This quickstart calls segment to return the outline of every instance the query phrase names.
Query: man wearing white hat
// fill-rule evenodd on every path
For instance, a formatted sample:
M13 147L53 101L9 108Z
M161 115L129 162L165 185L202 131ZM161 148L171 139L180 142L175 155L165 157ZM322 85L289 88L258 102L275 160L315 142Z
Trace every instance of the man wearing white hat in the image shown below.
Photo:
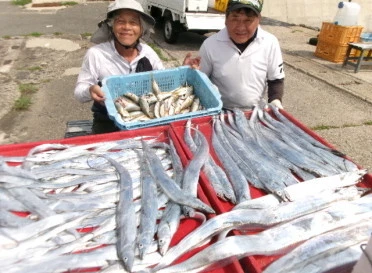
M98 44L89 49L84 57L82 67L76 85L74 93L77 100L83 103L94 100L92 108L93 116L93 123L92 132L95 134L113 132L118 130L113 121L108 117L107 110L104 104L104 93L101 89L101 81L107 76L127 74L155 70L164 69L162 62L154 50L146 44L141 42L139 38L144 38L149 35L155 23L154 18L145 13L140 3L134 0L118 0L108 5L107 18L99 24L99 28L92 36L91 41Z

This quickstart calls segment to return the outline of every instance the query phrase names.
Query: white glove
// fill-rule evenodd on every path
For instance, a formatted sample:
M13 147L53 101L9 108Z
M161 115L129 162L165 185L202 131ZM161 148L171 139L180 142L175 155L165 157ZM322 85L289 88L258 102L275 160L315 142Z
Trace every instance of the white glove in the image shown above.
M271 100L270 105L271 105L275 106L280 109L284 109L280 100L278 99L276 99L272 101Z

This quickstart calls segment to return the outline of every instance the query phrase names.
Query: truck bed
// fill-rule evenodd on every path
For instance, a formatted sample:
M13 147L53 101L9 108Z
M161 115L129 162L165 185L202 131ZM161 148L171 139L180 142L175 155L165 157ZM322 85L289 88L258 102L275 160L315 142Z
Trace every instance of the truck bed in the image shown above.
M188 11L186 8L186 12L189 13L206 13L215 14L219 14L221 15L226 13L224 12L222 12L214 8L210 7L209 6L207 11Z

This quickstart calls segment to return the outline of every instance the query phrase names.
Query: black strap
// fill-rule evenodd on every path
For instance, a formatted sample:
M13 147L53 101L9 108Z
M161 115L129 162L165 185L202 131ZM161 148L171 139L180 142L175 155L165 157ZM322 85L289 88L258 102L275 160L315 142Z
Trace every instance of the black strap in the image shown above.
M144 57L140 59L137 64L136 71L134 72L141 72L152 71L153 69L153 68L148 58L146 57Z

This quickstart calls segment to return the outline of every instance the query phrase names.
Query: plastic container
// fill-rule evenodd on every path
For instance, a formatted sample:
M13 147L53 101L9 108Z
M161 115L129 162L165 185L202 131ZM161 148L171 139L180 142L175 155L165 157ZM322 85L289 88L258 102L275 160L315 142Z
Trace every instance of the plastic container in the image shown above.
M368 32L370 33L362 33L360 37L362 42L365 42L372 43L372 32Z
M345 59L348 47L348 45L337 45L319 40L316 47L315 56L336 63L343 63L344 59ZM353 49L350 55L351 56L355 56L357 51Z
M331 44L338 45L346 46L348 43L353 42L359 42L360 38L360 36L363 30L363 26L342 26L334 24L330 22L323 22L322 27L319 34L318 40L324 42Z
M358 25L359 15L361 7L358 3L350 2L339 2L338 7L338 9L336 15L334 19L334 23L338 25L347 26L353 26Z
M221 97L217 90L206 75L198 70L192 69L188 66L183 66L178 68L169 69L138 73L128 75L110 76L103 79L103 90L106 96L105 102L109 116L115 123L117 127L123 130L128 130L154 126L168 124L174 121L192 118L217 114L221 111L222 107ZM194 93L199 99L205 110L202 110L189 113L157 118L146 121L142 121L124 122L115 107L114 102L116 98L126 93L131 92L139 96L152 92L152 79L154 78L158 84L161 91L165 92L169 92L187 83L194 87Z
M215 4L214 8L219 11L224 12L226 11L228 3L228 0L215 0Z
M372 32L372 15L369 15L365 17L365 26L364 31L367 32Z

